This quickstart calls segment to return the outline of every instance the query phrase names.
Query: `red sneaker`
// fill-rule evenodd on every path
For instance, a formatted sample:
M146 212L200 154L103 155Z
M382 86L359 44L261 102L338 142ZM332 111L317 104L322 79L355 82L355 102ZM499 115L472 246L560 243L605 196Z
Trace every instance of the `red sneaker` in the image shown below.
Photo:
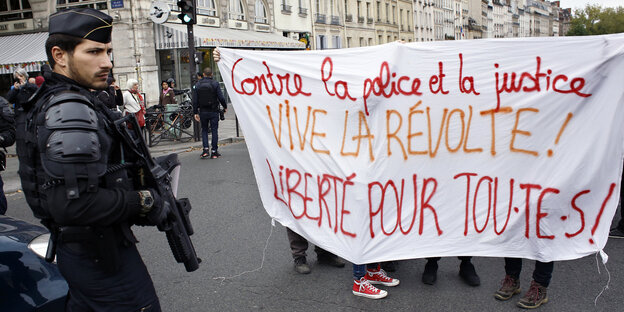
M379 299L383 298L387 296L387 292L385 290L381 290L370 284L366 277L362 277L359 281L354 280L353 287L352 291L354 295L368 298L373 299Z
M379 265L378 265L377 269L373 270L367 270L367 273L364 278L365 278L372 284L380 284L386 286L395 286L399 284L401 282L397 279L389 277L383 269L381 269Z

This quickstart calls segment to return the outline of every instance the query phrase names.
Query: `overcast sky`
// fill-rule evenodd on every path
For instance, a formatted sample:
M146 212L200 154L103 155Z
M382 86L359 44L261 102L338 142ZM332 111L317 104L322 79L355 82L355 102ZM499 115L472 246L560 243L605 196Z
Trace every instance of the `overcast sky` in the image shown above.
M580 8L584 8L587 3L592 4L598 4L604 7L611 7L624 6L624 0L561 0L561 8L574 8L572 9Z

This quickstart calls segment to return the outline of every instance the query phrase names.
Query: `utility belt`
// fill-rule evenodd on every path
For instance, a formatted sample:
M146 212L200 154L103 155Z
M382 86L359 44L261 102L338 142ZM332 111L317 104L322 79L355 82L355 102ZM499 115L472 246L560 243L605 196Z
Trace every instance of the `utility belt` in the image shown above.
M67 226L58 226L56 229L56 239L55 243L63 248L68 249L75 254L88 257L95 263L100 266L106 271L111 273L119 270L121 264L120 255L120 248L130 247L133 243L125 239L121 227Z

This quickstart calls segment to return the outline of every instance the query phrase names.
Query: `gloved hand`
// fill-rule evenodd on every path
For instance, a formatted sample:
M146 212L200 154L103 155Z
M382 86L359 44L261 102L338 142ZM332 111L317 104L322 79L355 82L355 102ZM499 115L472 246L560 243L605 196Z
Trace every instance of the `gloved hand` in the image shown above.
M157 192L153 189L148 189L148 190L152 196L154 202L153 203L151 210L149 210L145 216L140 218L136 223L143 226L148 225L163 225L166 220L169 213L169 205L164 202Z

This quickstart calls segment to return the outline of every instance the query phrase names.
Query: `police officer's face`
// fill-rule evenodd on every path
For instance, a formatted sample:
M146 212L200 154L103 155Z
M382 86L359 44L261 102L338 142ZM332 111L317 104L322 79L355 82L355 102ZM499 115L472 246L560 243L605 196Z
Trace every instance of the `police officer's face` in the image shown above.
M112 48L110 43L102 43L85 39L75 47L73 54L69 53L63 53L61 62L57 61L57 65L61 66L59 69L61 73L76 81L81 85L87 88L101 90L108 87L107 80L109 72L112 68L112 64L110 60L110 56ZM55 71L57 70L55 65Z

